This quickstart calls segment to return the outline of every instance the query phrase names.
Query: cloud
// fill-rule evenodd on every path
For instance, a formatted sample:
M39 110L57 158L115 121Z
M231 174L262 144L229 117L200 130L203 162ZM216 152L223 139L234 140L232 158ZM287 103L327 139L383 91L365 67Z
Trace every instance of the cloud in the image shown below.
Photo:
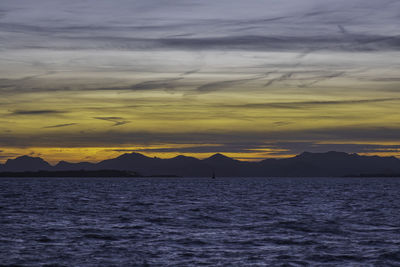
M172 82L178 81L184 79L180 77L177 78L173 78L160 80L151 81L147 81L130 86L126 87L126 89L131 90L145 90L162 89L171 90L176 88L176 85Z
M120 152L141 152L164 153L224 153L228 152L233 153L255 153L250 149L258 148L257 144L248 144L244 145L234 144L223 144L216 146L193 146L187 147L181 148L183 147L171 148L172 147L164 148L144 148L131 150L117 149L113 151Z
M0 146L9 147L15 145L22 147L26 146L49 147L91 147L100 146L106 148L120 146L122 149L113 149L113 151L120 152L178 153L237 153L248 154L255 153L269 157L298 154L304 151L316 152L337 151L342 151L350 153L393 153L400 152L400 128L368 127L339 127L313 130L277 131L263 133L250 131L246 132L212 133L208 132L176 133L121 132L102 132L98 133L88 132L80 134L72 133L67 136L55 133L50 133L45 136L39 135L29 135L12 137L0 134ZM143 144L157 144L158 148L124 149L124 145L128 146L143 146ZM174 148L170 145L177 144L191 144L191 146ZM392 144L379 144L381 140L392 140ZM168 144L168 147L162 148L163 144ZM334 143L329 140L336 139Z
M400 77L362 77L364 78L360 78L358 79L363 80L375 82L400 82Z
M291 78L293 74L293 72L283 73L280 77L272 79L271 79L263 86L267 87L271 85L276 82L287 80Z
M185 76L190 75L196 73L200 71L200 69L197 69L193 70L187 71L181 74L181 76Z
M7 10L1 9L0 10L0 19L5 16L6 16Z
M365 99L343 100L321 101L308 101L286 102L279 102L259 103L237 104L224 104L222 103L215 107L245 108L243 109L254 108L275 108L294 109L311 108L315 106L334 105L363 104L370 103L374 103L394 101L400 101L400 98L380 98L376 99Z
M124 86L106 87L98 87L90 90L115 91L119 90L132 91L139 91L154 90L158 90L162 89L167 90L172 90L176 88L177 86L174 82L178 81L183 79L183 77L176 77L178 78L174 78L155 80L151 80L138 83L131 85Z
M347 35L345 34L349 34L349 33L345 28L344 26L340 25L338 25L338 28L340 32L341 33Z
M322 5L320 0L277 0L165 1L120 1L116 4L106 0L60 1L2 0L0 12L0 73L0 93L2 112L14 117L1 126L5 128L15 127L12 135L4 130L0 134L0 145L93 146L162 143L208 143L223 144L222 150L245 151L245 147L235 148L234 143L246 144L250 147L260 146L264 142L311 140L315 146L318 140L398 140L395 104L398 88L398 54L400 50L399 15L400 2L395 0L326 0ZM76 119L80 127L71 127L75 132L65 136L59 131L52 131L44 136L21 130L22 120L39 118L63 113L65 109L72 117L85 113L109 126L106 132L96 132ZM148 126L149 120L170 118L183 124L184 120L195 120L200 125L186 129L194 132L161 133L154 129L166 128ZM212 98L206 95L197 96L196 103L178 93L171 97L167 108L162 94L146 91L157 90L205 93L232 88L239 89L231 94L225 91L226 98ZM127 103L133 103L139 107L134 113L143 119L136 131L129 131L128 127L113 127L130 123L126 118L112 116L118 114L123 116ZM381 121L365 118L365 114L346 112L351 105L373 105L379 117L392 114ZM347 127L318 125L307 121L312 119L333 116L340 113L340 118L327 120L327 124L343 119L340 123L363 125L368 122L368 127ZM297 120L302 114L267 109L307 109L327 107L326 111L344 107L346 104L346 110L327 115L319 110ZM212 130L218 116L221 123L217 128L236 122L234 130ZM286 130L298 126L302 121L320 129ZM272 127L266 131L256 131L264 121ZM337 77L320 88L304 89ZM49 129L74 125L66 123L44 127ZM274 69L274 76L256 75ZM276 84L288 82L288 87L274 88ZM75 113L66 101L74 99ZM94 107L103 109L102 113L89 109ZM298 102L287 101L298 96ZM202 151L194 145L191 151ZM64 104L59 101L60 97L66 97ZM246 88L247 83L258 86ZM118 89L128 94L117 94ZM222 104L213 106L220 99ZM225 77L218 81L215 76ZM312 100L300 101L304 97ZM112 102L104 106L106 100Z
M344 51L399 50L399 37L395 27L399 25L398 18L399 2L390 0L377 1L373 0L329 0L322 5L316 0L303 0L294 2L289 0L269 1L198 1L118 1L118 5L111 5L105 1L88 1L83 4L79 1L73 0L66 4L61 1L41 1L33 4L32 1L18 1L2 0L0 31L8 37L2 46L11 49L32 47L37 49L56 50L104 49L109 50L157 50L162 49L185 50L211 50L282 51L327 50Z
M292 123L293 122L283 121L277 121L273 123L274 125L278 127L288 125Z
M16 110L9 114L10 115L51 115L65 113L67 112L63 111L47 109L48 110Z
M200 93L206 93L224 89L228 87L233 87L233 86L241 84L254 80L254 78L250 78L246 79L232 80L227 81L223 81L208 83L197 87L196 91Z
M144 81L145 82L136 83L129 85L123 85L109 86L105 87L101 84L99 84L95 87L88 87L84 84L80 86L73 85L69 84L63 85L56 85L50 88L40 84L46 84L46 79L37 79L34 87L31 83L27 83L29 79L35 79L48 74L43 74L41 75L31 76L18 79L0 79L0 94L5 93L18 94L26 92L47 92L70 91L120 91L137 91L160 90L165 90L167 91L176 89L178 86L177 82L184 79L183 77L178 77L165 79ZM181 74L181 76L186 76L192 73L195 73L195 71L191 71L193 72Z
M181 50L232 50L255 51L304 51L304 49L311 51L321 50L350 52L383 51L396 51L400 50L400 36L383 35L373 34L349 34L345 35L322 35L318 36L272 35L244 35L213 37L169 38L143 38L121 37L90 37L74 38L75 42L82 38L82 42L77 43L72 49L78 49L105 48L107 42L120 50L150 50L154 49ZM58 47L45 46L41 48L53 49Z
M262 79L274 72L269 72L264 74L255 76L250 78L233 80L222 81L207 83L203 85L198 86L196 89L197 92L203 93L214 92L212 91L222 90L226 88L232 87L252 81Z
M314 51L318 50L354 52L377 51L400 51L400 36L394 33L386 34L378 33L355 33L331 31L326 32L322 31L315 34L307 33L303 35L287 30L288 26L283 27L281 32L252 32L252 28L263 28L263 26L253 26L246 28L235 26L236 31L214 36L189 36L185 34L180 34L175 37L166 37L160 34L151 34L154 29L150 27L140 30L137 35L144 31L148 31L147 37L133 37L122 33L127 32L131 29L121 27L95 28L100 34L89 35L85 33L94 31L92 26L54 28L50 26L44 27L39 26L4 23L0 23L3 32L41 34L43 35L41 39L32 37L22 42L12 39L2 45L10 49L17 49L66 50L74 51L96 49L107 50L111 49L116 50L138 51L153 50L187 50L191 51L212 50L272 51ZM198 22L206 31L211 27L202 21ZM163 31L167 33L171 31L171 28L165 27ZM316 27L309 24L310 28ZM238 21L237 25L243 24ZM49 40L58 40L52 42Z
M179 132L169 133L161 132L139 131L124 131L110 130L98 132L89 131L79 132L74 132L67 135L57 132L48 132L45 136L37 133L16 133L12 135L5 133L0 133L0 146L5 147L15 146L18 147L31 147L35 146L40 147L94 147L98 146L103 147L127 146L149 144L192 144L193 146L207 144L213 145L230 144L246 144L247 148L252 144L268 143L275 142L297 142L300 140L304 142L329 142L334 139L337 142L374 142L379 143L383 140L387 142L400 142L400 127L396 126L388 127L348 126L329 126L329 127L309 129L293 130L282 129L279 127L273 128L269 131L261 131L249 129L220 131L205 130L201 131Z
M297 154L301 153L305 151L312 152L340 151L350 153L368 153L391 152L398 152L400 156L400 144L396 145L397 144L384 145L380 144L360 143L350 144L352 143L332 143L326 142L322 143L309 141L311 142L282 142L270 143L268 147L275 148L280 148L283 150L271 153L280 155L285 154Z
M347 73L343 71L341 72L340 72L324 75L319 76L315 77L309 78L307 82L303 83L298 87L303 88L309 87L313 85L322 81L323 81L335 78L344 76Z
M112 122L115 124L113 125L111 126L120 126L128 123L131 121L127 121L125 120L121 117L93 117L96 119L103 120L107 121Z
M65 124L62 124L54 125L43 127L44 128L57 128L66 127L70 126L77 125L77 123L69 123Z

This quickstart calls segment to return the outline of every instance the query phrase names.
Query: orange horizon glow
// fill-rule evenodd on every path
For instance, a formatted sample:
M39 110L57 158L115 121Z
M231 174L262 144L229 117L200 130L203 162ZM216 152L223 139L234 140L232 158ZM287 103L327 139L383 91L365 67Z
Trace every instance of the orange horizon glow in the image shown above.
M141 149L152 149L148 147L144 148L133 147L125 148L114 147L94 148L37 148L9 149L4 149L2 154L7 154L11 156L0 159L0 163L5 163L7 159L13 159L17 157L26 155L33 157L39 157L54 165L61 161L65 161L73 163L84 162L89 162L96 163L105 160L115 158L123 154L135 152L151 158L155 157L164 159L171 158L181 155L189 157L194 157L200 159L204 159L218 153L237 160L244 161L251 161L255 162L270 158L280 159L294 157L301 153L293 154L279 154L280 150L276 151L272 150L250 153L211 152L195 153L163 152L165 153L155 152L151 152L141 151ZM400 148L395 151L391 151L361 152L356 154L364 156L376 156L387 157L392 156L400 158ZM122 152L117 150L127 150Z

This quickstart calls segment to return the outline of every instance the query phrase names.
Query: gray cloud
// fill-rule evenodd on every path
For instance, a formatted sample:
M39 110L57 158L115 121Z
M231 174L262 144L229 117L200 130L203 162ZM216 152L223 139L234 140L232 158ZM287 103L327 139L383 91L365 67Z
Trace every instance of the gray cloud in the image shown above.
M147 81L130 86L125 89L132 90L143 90L162 89L171 90L176 88L176 85L172 82L178 81L184 79L180 77L176 78L173 78L160 80L152 81Z
M400 51L400 36L370 35L361 35L297 36L291 36L237 35L239 36L217 37L167 38L143 38L106 36L102 37L68 37L58 38L61 40L55 43L45 42L38 40L31 40L25 43L14 43L8 48L33 49L70 50L105 49L132 50L155 50L159 49L172 50L232 50L255 51L295 51L302 52L306 50L310 52L318 50L354 52L381 51Z
M0 145L4 147L13 146L21 147L42 146L63 146L67 147L98 146L104 147L109 146L119 146L141 144L157 144L162 147L162 144L193 144L189 147L183 148L176 148L136 149L131 151L161 153L165 152L188 153L241 153L245 154L257 152L274 157L274 155L289 155L298 154L304 151L316 152L341 151L352 153L367 153L392 152L400 154L400 128L374 127L342 127L338 128L315 129L298 131L275 131L262 133L258 132L200 133L202 132L181 133L120 132L111 131L96 133L92 132L72 133L67 136L50 132L46 136L38 135L20 135L12 137L0 134ZM391 140L398 145L390 145L378 144L382 140ZM115 150L119 152L131 152L124 148ZM357 144L348 144L353 140L357 140ZM336 143L329 143L333 139L337 140ZM216 144L215 145L204 146L204 144ZM369 144L376 140L377 144Z
M160 39L156 41L158 43L157 47L181 49L223 49L244 50L267 51L297 51L306 48L312 50L354 51L400 50L400 37L396 36L362 35L356 35L351 37L335 36L309 36L305 37L299 36L239 36L211 38L186 38Z
M274 152L278 155L287 154L298 154L304 152L304 151L315 152L338 151L350 153L367 153L390 152L398 152L400 157L400 145L391 145L369 144L367 143L363 144L335 143L328 143L330 142L322 143L315 142L309 141L311 142L282 142L270 143L267 147L274 148L279 148L286 151Z
M196 146L196 145L188 147L168 148L156 148L134 149L135 150L117 149L113 151L120 152L141 152L164 153L195 153L254 153L254 149L257 149L263 146L266 146L262 143L252 143L238 144L232 143L230 144L223 144L216 146Z
M57 114L66 113L65 111L53 110L48 109L46 110L16 110L9 114L10 115L52 115Z
M10 49L23 48L75 50L84 49L144 50L155 49L200 50L216 49L221 50L294 51L332 50L337 51L370 51L391 50L398 51L400 47L400 40L395 26L399 26L398 13L400 6L399 1L383 0L378 2L374 0L347 0L325 1L323 5L317 0L302 0L295 3L288 0L278 1L216 1L158 1L126 1L120 0L113 6L104 1L88 1L84 4L71 0L68 5L60 1L41 1L34 4L30 1L19 1L3 0L0 12L0 31L10 37L1 45Z
M307 82L303 83L300 85L298 86L302 88L309 87L323 81L335 78L344 76L347 73L342 71L343 72L340 72L324 75L319 76L315 77L309 78Z
M249 82L265 78L273 72L269 72L264 74L249 78L233 80L223 81L214 82L208 83L201 85L196 88L196 91L202 93L206 93L224 89Z
M280 76L280 77L272 79L271 79L263 86L267 87L271 85L276 82L283 81L287 80L291 78L293 74L292 72L288 72L290 73L285 73Z
M106 86L99 84L94 87L89 87L84 84L80 86L76 85L67 84L61 86L57 85L54 87L42 86L42 81L45 85L45 79L42 80L38 79L35 82L36 87L28 80L32 79L39 78L44 75L38 75L16 79L0 79L0 93L14 94L18 94L26 92L48 92L52 93L60 91L140 91L159 90L172 91L183 85L178 84L177 82L184 79L184 77L177 77L165 79L154 80L150 80L134 84L110 86ZM186 76L196 72L191 70L188 74L181 74L181 76Z
M116 91L120 90L124 91L136 91L157 90L167 90L165 91L173 90L178 86L175 82L183 79L183 77L178 77L174 78L155 80L151 80L138 83L131 85L122 86L104 87L89 89L90 90Z
M94 117L95 119L107 121L112 122L115 124L111 126L120 126L128 123L131 121L127 121L125 120L121 117Z
M400 82L400 77L363 77L358 79L363 80L377 82Z
M350 99L360 95L360 87L370 81L365 89L371 92L398 92L398 64L396 60L400 50L399 21L400 2L396 0L326 0L322 3L318 0L246 0L195 1L191 0L115 0L62 1L58 0L2 0L0 11L0 51L2 55L0 67L4 79L0 79L0 97L11 109L10 116L50 116L65 112L51 109L16 110L33 92L90 91L92 99L99 99L95 90L122 90L126 91L171 90L186 87L195 88L196 93L206 93L243 84L260 79L268 89L279 82L294 82L298 93L309 93L311 99L313 91L304 89L327 80L345 76L349 81L349 96L346 100L282 102L265 102L244 104L220 103L222 108L239 109L233 114L211 114L207 111L197 113L197 117L206 119L219 116L245 118L241 109L264 108L286 108L299 109L326 106L382 103L400 100L387 94L375 99ZM159 133L142 131L118 132L118 127L109 127L108 131L95 133L87 130L66 136L54 131L45 136L26 133L0 133L0 146L95 146L132 144L193 143L194 147L179 151L215 151L213 146L200 148L201 143L221 144L219 152L240 151L256 147L286 147L289 152L312 149L348 150L398 149L394 147L347 147L343 144L320 145L318 141L340 140L399 141L400 132L395 123L388 127L337 127L292 131L283 131L283 126L294 120L290 117L270 118L275 127L268 132L256 132L249 129L228 132ZM84 80L85 75L111 77L110 73L130 78L115 78L115 85L98 80L96 85L89 79L78 85L72 82L63 83L69 72ZM121 117L101 116L93 119L103 120L113 126L119 126L130 122ZM190 113L172 114L175 119L190 119L197 111L193 108ZM257 76L257 72L276 69L274 77ZM152 79L134 84L133 79L143 79L143 73L153 73ZM230 75L226 80L215 82L214 73ZM338 88L329 87L328 96L341 94ZM356 69L366 69L366 75L351 76ZM149 115L161 118L163 110L159 108ZM49 70L60 71L53 77L45 77ZM288 91L282 90L275 96L284 99ZM73 124L58 124L46 128L66 127ZM171 74L175 73L175 78L155 78ZM233 78L236 73L250 78ZM102 109L101 100L92 100ZM148 101L145 107L151 107L154 102ZM40 69L44 74L32 76ZM243 95L252 92L243 88ZM206 110L204 103L197 110ZM350 123L351 114L344 114ZM272 96L264 92L263 99ZM199 86L200 77L206 81ZM164 112L165 119L172 113ZM318 93L314 99L322 99ZM357 113L355 120L363 116ZM262 53L258 52L283 52L279 53ZM309 141L302 144L298 140ZM106 114L124 114L111 112Z
M370 99L348 100L344 100L322 101L309 101L287 102L280 102L260 103L236 104L226 104L222 103L215 107L246 108L244 109L252 108L275 108L294 109L311 108L316 106L333 105L340 105L373 103L385 102L394 101L400 101L400 98L379 98L377 99Z
M190 75L196 73L200 71L200 69L196 69L194 70L190 70L185 72L181 74L181 76L185 76Z
M284 142L297 142L301 140L304 142L329 142L331 140L341 141L347 143L351 141L363 142L375 142L379 143L383 140L394 142L400 142L400 127L374 127L350 126L348 127L330 127L314 129L294 130L279 130L278 127L267 132L253 131L249 129L238 131L223 132L219 131L172 133L160 133L145 131L119 131L111 129L107 131L99 132L86 131L71 133L67 135L60 133L47 133L45 136L32 134L17 133L12 136L4 133L0 135L0 146L6 147L13 146L19 147L26 146L42 146L89 147L98 146L102 147L107 146L120 146L136 144L192 144L193 146L207 144L244 144L249 147L253 144Z
M237 80L223 81L208 83L197 87L196 91L201 93L214 92L212 91L222 90L228 87L232 87L236 85L242 84L256 79L252 78L249 78L247 79L241 79Z
M77 123L69 123L65 124L62 124L54 125L43 127L44 128L57 128L66 127L70 126L77 125Z

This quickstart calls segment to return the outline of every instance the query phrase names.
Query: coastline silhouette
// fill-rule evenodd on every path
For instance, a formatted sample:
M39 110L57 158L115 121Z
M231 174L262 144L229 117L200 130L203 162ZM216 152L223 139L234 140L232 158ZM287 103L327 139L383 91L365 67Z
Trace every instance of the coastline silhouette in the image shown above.
M101 161L97 163L84 162L74 163L62 161L53 166L41 158L37 157L23 156L7 160L4 164L0 164L0 176L34 176L58 176L63 177L70 176L89 177L116 176L125 177L152 176L175 177L209 177L212 169L211 178L220 177L314 177L373 176L389 176L394 177L400 175L400 160L395 157L363 156L356 154L350 154L343 152L330 151L325 153L315 153L305 152L294 157L282 159L267 159L257 162L239 161L218 153L206 159L199 159L192 157L180 156L165 159L148 157L139 153L127 153L114 158Z

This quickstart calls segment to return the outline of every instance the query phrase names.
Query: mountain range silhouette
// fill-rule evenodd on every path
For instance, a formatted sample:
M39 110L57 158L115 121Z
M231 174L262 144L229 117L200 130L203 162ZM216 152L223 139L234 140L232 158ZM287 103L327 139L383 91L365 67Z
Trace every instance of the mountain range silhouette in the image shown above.
M400 174L400 160L395 157L363 156L356 154L350 154L343 152L330 151L325 153L316 153L304 152L294 157L281 159L267 159L257 162L239 161L218 153L206 159L199 159L182 155L172 158L165 159L148 157L139 153L127 153L114 158L101 161L97 163L84 162L74 163L62 161L53 166L41 158L37 157L23 156L7 160L4 164L0 164L0 172L49 171L90 171L107 170L130 171L145 176L171 176L194 177L209 177L214 173L219 177L334 177L382 174L390 176Z

